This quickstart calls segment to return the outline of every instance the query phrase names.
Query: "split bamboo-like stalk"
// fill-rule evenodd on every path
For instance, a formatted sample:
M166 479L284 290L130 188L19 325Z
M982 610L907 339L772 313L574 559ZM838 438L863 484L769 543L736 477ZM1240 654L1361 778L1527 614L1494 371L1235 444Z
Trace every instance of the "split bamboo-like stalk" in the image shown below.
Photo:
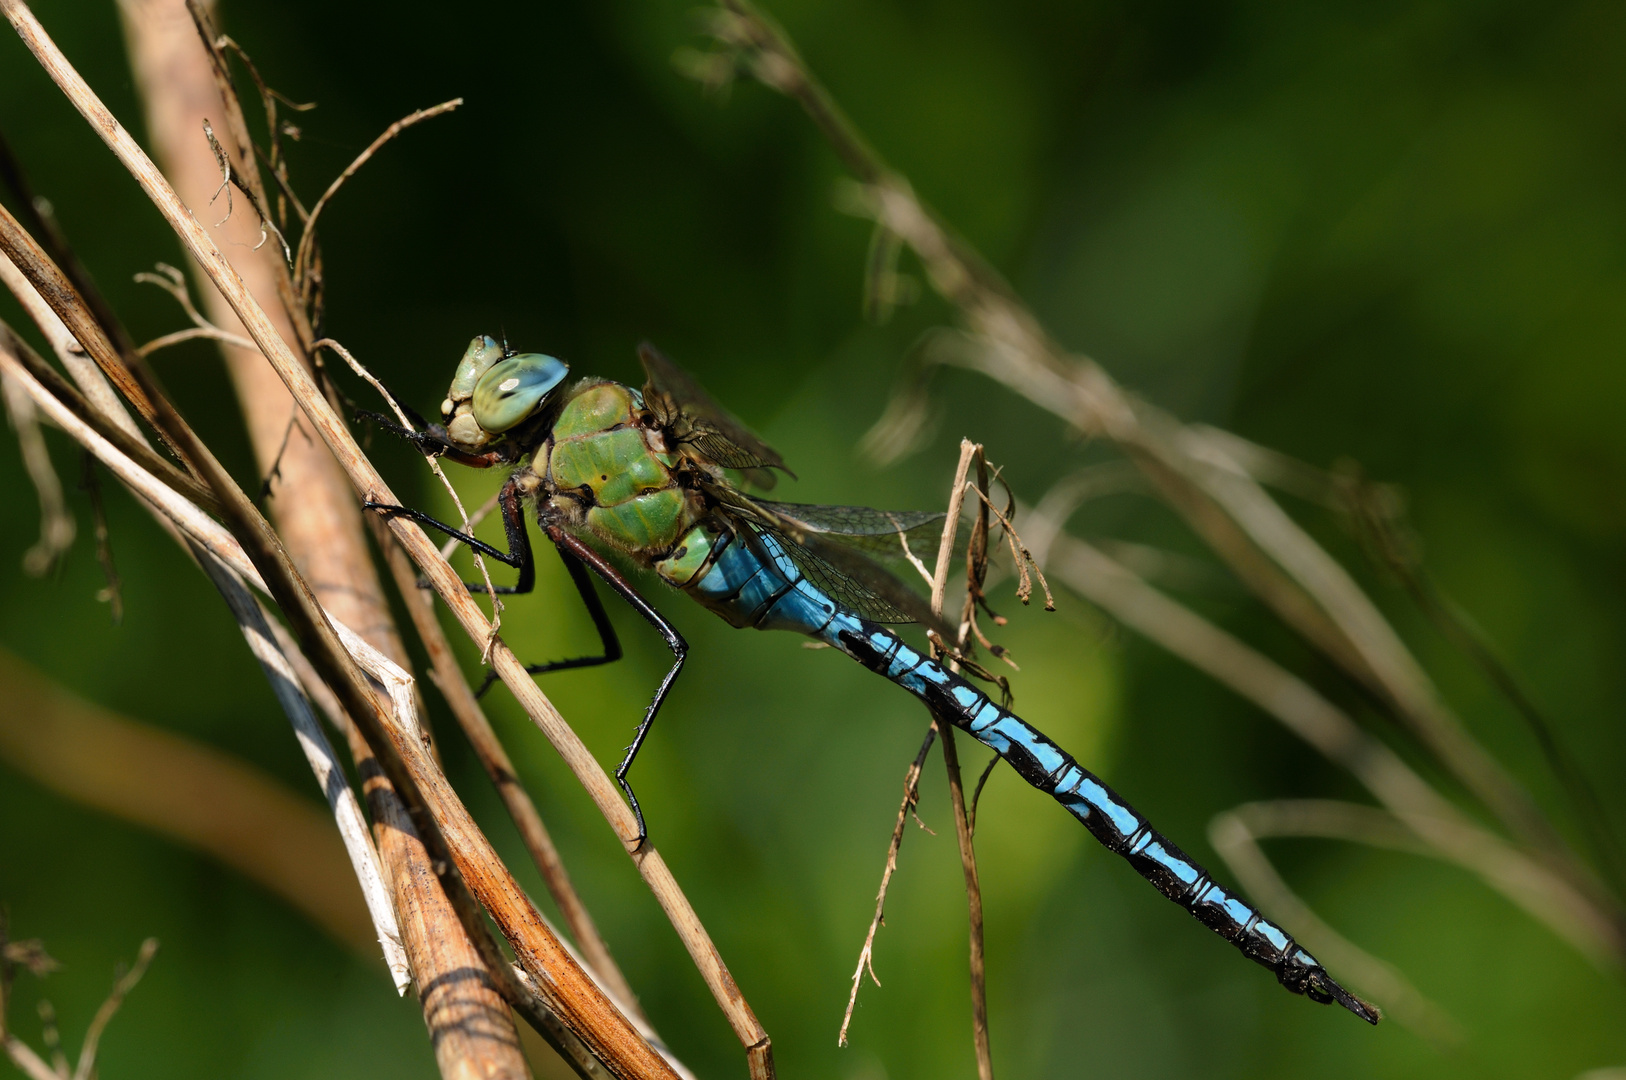
M31 392L44 412L99 458L140 497L173 522L187 537L262 592L271 591L246 552L226 530L134 463L65 408L7 354L0 351L0 368ZM345 648L386 691L390 707L379 712L389 738L376 744L389 748L401 789L416 790L416 776L428 775L434 766L425 764L423 729L416 717L411 677L340 622L333 622ZM492 948L486 947L483 924L472 918L472 911L460 909L457 913L466 926L480 929L473 943L482 949L484 965L509 1002L540 1021L539 1028L586 1077L602 1075L602 1068L572 1030L557 1030L537 1000L537 992L514 978ZM307 685L315 693L333 697L319 678L307 680ZM282 649L297 668L304 662L296 649L285 643ZM641 1072L634 1069L611 1073L624 1076L671 1075L670 1071ZM406 772L399 756L403 751L413 759L413 770ZM335 705L327 705L330 714L339 713L350 729L349 715ZM444 851L445 839L438 832L431 834ZM364 704L377 705L373 697L362 697ZM456 903L460 888L450 894ZM544 984L549 991L558 990L551 984ZM459 881L454 875L442 880Z
M256 350L221 344L262 475L279 475L271 506L283 542L322 605L400 665L408 662L367 549L358 508L330 453L298 425L297 410L290 395ZM391 882L430 1040L443 1076L482 1075L517 1079L530 1076L510 1014L440 887L425 850L396 794L352 724L349 747L372 812L383 868ZM177 193L190 205L203 207L222 180L201 128L211 117L224 126L234 120L217 90L209 59L183 0L123 0L120 6L133 69L145 105L148 131ZM257 245L258 223L243 206L220 226L223 247L236 253L235 267L250 292L278 297L277 245ZM201 297L213 323L233 331L237 320L219 292L205 282ZM285 341L300 342L286 303L272 303L267 310ZM252 162L232 162L242 175L259 174Z
M617 832L680 935L742 1042L754 1077L772 1076L771 1045L663 861L648 844L638 845L635 822L612 783L492 629L444 559L415 524L396 517L388 525L475 641L490 642L493 665L522 705L554 743ZM435 816L448 855L514 947L527 974L539 986L568 983L568 996L560 996L561 1016L579 1025L596 1054L609 1052L622 1069L660 1075L671 1072L563 953L453 794L418 747L398 745L384 763L393 783L411 787ZM316 433L333 452L357 492L377 501L395 501L388 487L360 451L345 426L230 265L150 161L69 64L20 0L5 0L0 6L31 51L136 179L205 270L296 399ZM324 678L334 682L357 724L384 743L389 735L318 611L304 599L290 568L278 559L279 546L212 461L193 462L214 477L216 491L284 609L312 648ZM180 441L187 460L205 451L171 413L160 418L165 430ZM99 362L118 370L118 356L97 356L93 327L80 340ZM48 294L70 325L84 321L65 299Z

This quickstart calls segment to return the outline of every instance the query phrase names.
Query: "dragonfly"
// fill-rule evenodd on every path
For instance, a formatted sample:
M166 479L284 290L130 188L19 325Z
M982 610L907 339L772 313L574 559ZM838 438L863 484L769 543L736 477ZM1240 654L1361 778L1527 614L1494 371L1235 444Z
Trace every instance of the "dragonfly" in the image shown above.
M512 469L497 495L509 550L503 551L415 509L367 500L368 510L413 519L519 571L515 585L493 587L497 593L525 594L535 586L535 564L525 516L526 506L561 558L596 628L602 651L593 655L526 666L532 675L610 663L621 657L620 642L591 581L596 576L661 634L673 657L614 775L637 820L641 845L648 829L627 775L684 663L689 648L681 635L606 557L614 553L646 569L738 628L789 630L820 640L919 698L938 719L959 728L1006 760L1027 783L1052 796L1099 841L1168 898L1277 977L1284 988L1322 1004L1337 1003L1372 1025L1381 1018L1376 1008L1344 988L1285 931L1217 882L1110 787L1040 732L932 655L910 646L892 627L911 622L942 627L925 603L875 558L940 530L944 514L770 501L746 490L771 488L777 470L793 477L780 455L706 392L694 378L648 343L638 349L646 379L642 389L591 376L567 384L569 364L548 354L514 352L483 334L467 346L434 425L414 415L417 431L371 413L368 418L429 454L474 467Z

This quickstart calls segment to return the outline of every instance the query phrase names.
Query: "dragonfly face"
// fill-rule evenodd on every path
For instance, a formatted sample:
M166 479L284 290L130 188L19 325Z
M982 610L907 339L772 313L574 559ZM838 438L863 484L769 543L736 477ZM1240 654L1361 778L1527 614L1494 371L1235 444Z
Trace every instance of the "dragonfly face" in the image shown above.
M567 363L546 354L530 353L505 356L502 347L487 334L473 338L462 359L441 409L449 441L458 449L472 452L482 450L491 442L537 414L569 372Z

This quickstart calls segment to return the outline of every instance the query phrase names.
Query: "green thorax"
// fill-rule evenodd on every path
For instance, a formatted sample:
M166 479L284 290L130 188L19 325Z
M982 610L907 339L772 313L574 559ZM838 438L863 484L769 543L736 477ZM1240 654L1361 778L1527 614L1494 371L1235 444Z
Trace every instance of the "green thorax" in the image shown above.
M568 499L573 509L584 506L580 519L582 530L612 546L636 554L655 556L669 552L696 524L703 510L697 497L677 484L673 470L678 461L672 454L654 451L639 420L644 411L637 392L616 383L599 382L586 385L566 401L551 431L545 463L536 463L551 483L555 502Z

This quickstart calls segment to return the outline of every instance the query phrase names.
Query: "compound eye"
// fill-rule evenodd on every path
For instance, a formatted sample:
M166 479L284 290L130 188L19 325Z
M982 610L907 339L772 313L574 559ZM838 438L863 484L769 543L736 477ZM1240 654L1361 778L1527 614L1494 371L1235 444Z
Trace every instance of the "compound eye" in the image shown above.
M568 365L554 357L541 354L519 354L496 363L480 378L474 389L472 403L473 417L485 431L495 434L509 430L533 416L568 373Z
M447 396L454 404L468 399L482 376L503 357L501 346L488 335L479 335L472 340L459 364Z

